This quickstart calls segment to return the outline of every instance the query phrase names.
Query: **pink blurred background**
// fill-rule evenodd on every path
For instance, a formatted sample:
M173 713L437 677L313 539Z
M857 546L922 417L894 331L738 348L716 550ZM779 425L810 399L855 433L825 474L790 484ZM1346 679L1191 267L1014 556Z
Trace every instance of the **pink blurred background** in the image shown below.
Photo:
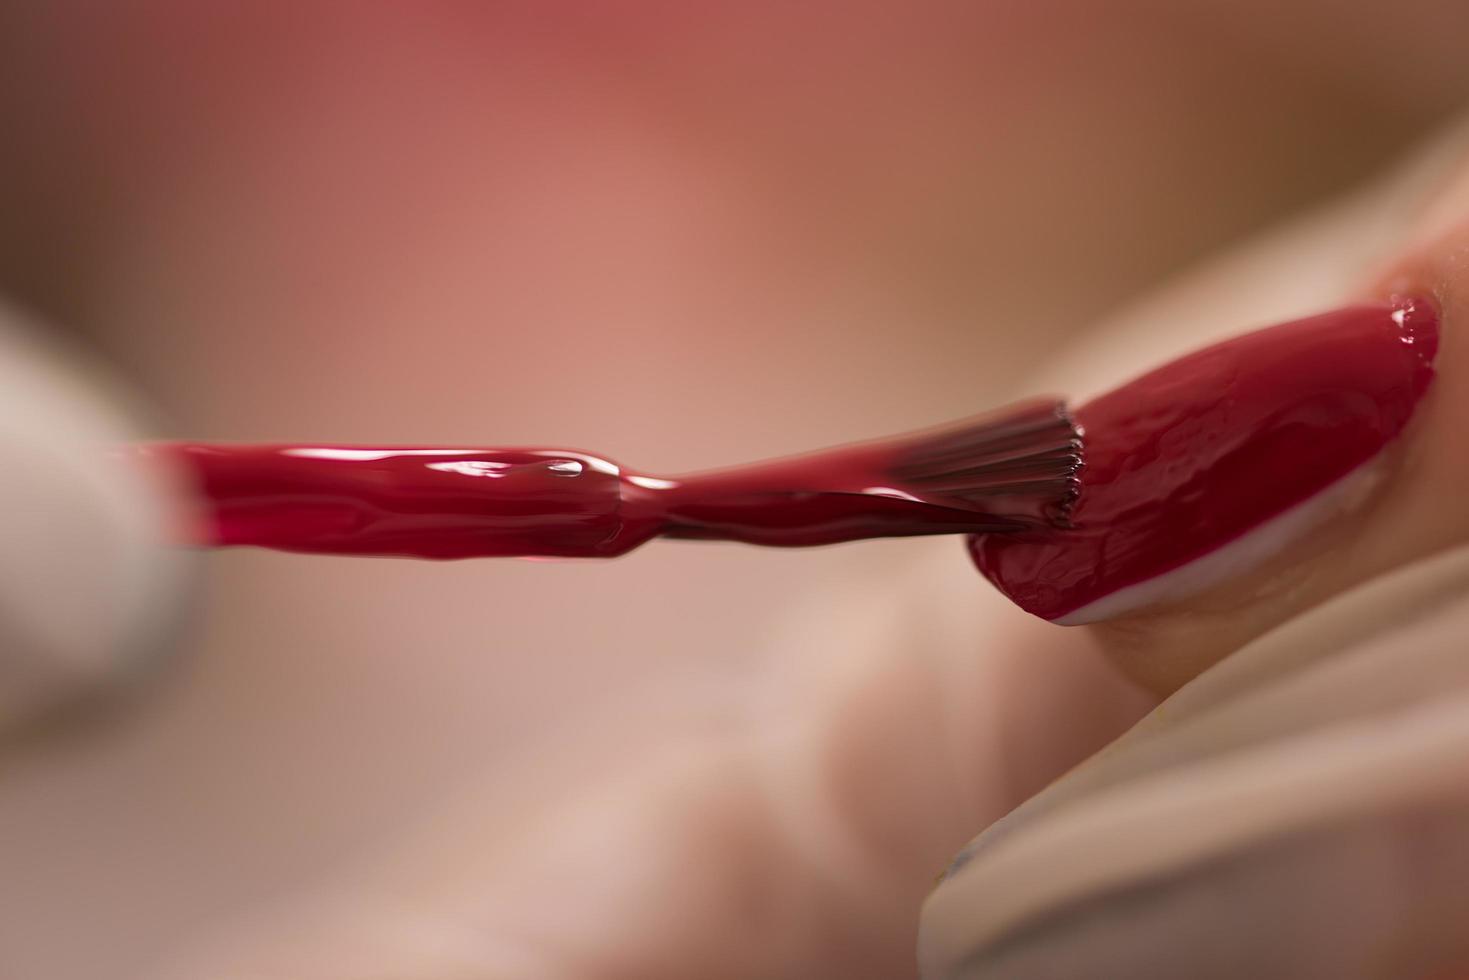
M0 289L95 346L159 408L159 434L205 439L565 444L670 473L798 450L964 416L1025 388L1024 377L1074 330L1146 284L1285 211L1348 186L1458 104L1469 74L1460 43L1469 15L1463 4L1058 2L536 4L7 3L1 15ZM180 933L305 885L412 824L431 802L479 780L516 781L545 762L569 780L660 742L730 725L749 689L781 676L774 634L933 543L888 542L797 553L662 544L610 565L351 561L240 552L210 558L181 671L127 715L34 745L4 763L0 813L0 974L45 980L141 977ZM997 728L1022 756L982 803L980 816L1000 813L1131 717L1138 703L1083 669L1055 684L1042 664L1000 663L1016 698Z

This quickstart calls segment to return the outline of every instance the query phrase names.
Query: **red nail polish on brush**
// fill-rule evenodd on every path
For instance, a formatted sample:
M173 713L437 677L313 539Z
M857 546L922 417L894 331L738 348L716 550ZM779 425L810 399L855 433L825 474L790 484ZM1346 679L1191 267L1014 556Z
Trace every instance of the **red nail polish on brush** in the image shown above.
M142 456L171 461L199 491L203 521L193 540L213 546L250 545L313 553L448 558L512 556L618 557L656 536L732 541L771 546L811 546L875 537L1015 531L1062 523L1075 498L1081 446L1074 422L1057 401L1042 399L1001 410L955 427L676 479L639 475L591 453L551 449L172 444L141 448Z
M1432 379L1439 324L1430 303L1406 302L1351 307L1252 333L1183 357L1087 404L1072 416L1052 399L1021 404L953 428L670 480L634 473L592 454L564 450L403 447L163 445L139 451L177 464L199 489L205 521L195 540L209 545L251 545L318 553L452 558L506 556L616 557L659 535L790 547L916 534L968 534L978 568L1011 599L1037 616L1068 624L1107 618L1208 587L1271 553L1328 513L1336 493L1402 431Z
M1190 354L1092 401L1075 412L1084 433L1085 463L1069 529L973 536L970 550L981 572L1023 609L1047 619L1071 624L1105 619L1207 586L1260 559L1312 522L1311 507L1376 456L1401 432L1433 379L1438 339L1438 315L1427 301L1354 306L1251 333Z

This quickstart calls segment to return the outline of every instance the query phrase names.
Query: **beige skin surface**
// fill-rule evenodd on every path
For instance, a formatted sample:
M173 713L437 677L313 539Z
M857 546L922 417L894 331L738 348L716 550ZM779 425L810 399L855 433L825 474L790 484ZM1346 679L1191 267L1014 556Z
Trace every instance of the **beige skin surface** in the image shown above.
M1344 263L1342 299L1382 299L1394 294L1430 296L1442 305L1443 344L1436 366L1439 375L1403 438L1375 462L1369 485L1323 522L1251 571L1205 592L1097 627L1096 632L1107 650L1130 675L1163 694L1176 688L1222 656L1320 602L1398 566L1461 544L1469 527L1458 506L1469 467L1459 445L1462 420L1469 415L1469 401L1454 382L1467 355L1454 325L1464 314L1461 278L1469 226L1443 217L1455 204L1466 147L1462 129L1450 131L1395 183L1366 192L1362 198L1305 220L1290 236L1293 246L1310 249L1312 237L1337 239L1374 220L1373 211L1403 210L1403 223L1394 235L1374 228L1370 238L1385 249L1379 256ZM1233 289L1225 275L1206 270L1181 282L1167 301L1207 303L1210 289ZM1130 333L1137 343L1147 344L1149 331L1177 330L1157 309L1140 314ZM1269 290L1262 284L1257 301L1268 304ZM1285 310L1299 308L1293 296L1281 304Z
M1380 461L1381 477L1371 494L1255 569L1211 591L1119 621L1075 632L1076 643L1096 643L1128 674L1172 697L1128 735L1002 820L965 849L970 859L927 901L921 947L926 976L1047 976L1377 978L1462 976L1469 958L1462 936L1466 796L1463 649L1469 621L1464 522L1457 502L1468 470L1458 434L1468 407L1455 383L1464 355L1455 327L1463 319L1469 212L1463 210L1464 139L1462 127L1392 178L1357 198L1199 273L1120 320L1123 335L1140 339L1166 326L1177 303L1206 305L1210 290L1230 291L1239 274L1270 269L1280 250L1321 256L1321 271L1340 271L1339 297L1431 294L1443 305L1444 331L1439 380L1401 444ZM1279 313L1295 311L1298 297L1286 293Z
M1277 4L1180 14L1175 4L953 5L830 11L796 23L745 4L626 18L467 13L423 4L398 15L318 3L225 16L167 3L95 20L43 10L11 13L9 66L30 84L4 87L0 109L31 135L0 166L17 221L6 228L6 282L23 301L88 336L175 419L170 433L199 438L579 442L654 470L683 470L927 424L1027 390L1094 391L1204 339L1382 290L1404 273L1445 300L1445 380L1456 351L1455 213L1443 240L1412 238L1440 170L1373 191L1331 216L1272 232L1091 328L1102 311L1196 256L1376 167L1456 102L1464 77L1458 4L1396 5L1391 17L1413 43L1384 45L1381 10ZM965 840L1127 727L1148 704L1108 663L1162 690L1340 590L1454 542L1451 383L1443 383L1372 508L1252 579L1169 611L1100 630L1059 630L1019 615L981 585L955 542L891 542L795 555L671 545L611 566L354 562L243 552L212 560L187 672L120 720L14 744L0 788L3 966L24 977L480 978L911 977L919 906L938 872ZM959 908L952 949L996 921ZM1130 780L1135 769L1100 768L1099 782ZM1062 880L1038 902L1093 885Z

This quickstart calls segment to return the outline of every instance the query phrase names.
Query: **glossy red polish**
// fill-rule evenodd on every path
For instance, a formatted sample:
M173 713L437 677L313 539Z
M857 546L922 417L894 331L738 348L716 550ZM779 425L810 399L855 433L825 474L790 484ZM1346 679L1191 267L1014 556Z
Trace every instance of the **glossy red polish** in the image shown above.
M1170 574L1202 569L1201 560L1283 522L1372 459L1402 431L1431 382L1438 341L1438 314L1425 300L1354 306L1250 333L1185 356L1088 403L1076 412L1086 444L1081 493L1069 529L971 537L971 553L981 572L1018 605L1039 617L1069 623L1109 618L1173 596L1184 576ZM1222 566L1209 571L1217 580L1232 573Z
M1017 531L1062 521L1074 500L1081 448L1074 421L1058 402L1037 399L954 427L677 479L643 475L586 452L550 449L172 444L142 447L142 455L169 460L197 489L204 520L190 540L213 546L248 545L327 554L405 556L437 559L504 556L617 557L656 536L734 541L771 546L810 546L875 537Z

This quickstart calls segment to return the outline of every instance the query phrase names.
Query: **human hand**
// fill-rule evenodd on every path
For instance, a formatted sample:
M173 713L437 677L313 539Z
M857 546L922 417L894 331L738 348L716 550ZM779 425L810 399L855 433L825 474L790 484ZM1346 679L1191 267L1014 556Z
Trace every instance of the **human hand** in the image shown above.
M15 8L0 109L16 134L2 163L7 284L113 349L197 436L461 438L495 424L635 441L659 451L691 446L729 399L746 399L757 354L801 339L784 375L759 360L765 416L703 448L730 457L843 433L854 436L972 406L1053 348L1068 325L1178 261L1381 158L1386 134L1412 132L1461 97L1461 4L1177 4L950 4L801 10L708 4L669 18L571 6L531 17L515 6L163 3ZM196 948L194 976L279 968L293 975L694 972L694 952L729 957L728 972L889 977L911 973L917 901L961 842L1127 722L1127 697L1091 656L1091 633L1048 629L1008 610L980 585L953 542L933 542L930 565L905 566L915 543L780 557L670 548L585 587L579 569L318 562L241 553L219 561L195 674L133 720L15 754L0 798L7 886L1 971L36 977L132 976L171 942ZM1340 301L1347 261L1292 306L1207 295L1169 322L1231 330ZM614 725L586 719L642 679L668 684ZM780 924L746 923L751 881L792 899ZM1114 340L1092 333L1125 376L1166 351ZM203 925L250 901L286 908L204 939ZM807 589L821 596L778 643L764 625ZM380 846L406 816L448 810L392 855ZM576 728L578 764L545 759L541 734ZM614 758L633 728L686 749ZM1322 242L1274 261L1300 285ZM1386 238L1355 224L1336 244L1378 254ZM1095 355L1065 383L1102 384ZM500 630L484 631L485 596L499 598ZM776 666L750 684L750 665L773 651ZM485 782L446 805L446 785ZM869 379L903 375L875 399ZM533 779L505 758L534 758ZM329 862L340 876L308 890ZM666 920L643 928L628 909Z
M1299 223L1270 242L1193 276L1129 316L1123 337L1154 350L1198 342L1176 336L1184 324L1211 333L1225 320L1194 315L1240 295L1265 298L1269 314L1303 312L1336 300L1422 294L1442 304L1443 334L1434 387L1399 446L1383 461L1375 489L1241 575L1198 594L1081 631L1131 674L1161 693L1182 689L1120 741L979 836L926 905L922 946L926 977L1151 977L1431 978L1463 975L1469 956L1463 935L1466 826L1464 637L1469 629L1469 556L1461 497L1468 470L1460 433L1469 410L1460 382L1466 356L1458 331L1469 307L1469 280L1463 260L1469 236L1468 172L1462 128L1392 180Z
M1007 976L1280 976L1418 976L1453 959L1451 877L1439 879L1411 842L1448 861L1457 853L1452 823L1430 806L1461 793L1451 765L1455 723L1434 708L1378 741L1366 717L1387 707L1407 712L1451 680L1463 610L1429 611L1463 590L1456 558L1382 578L1459 540L1454 491L1463 457L1454 453L1456 323L1464 317L1461 237L1452 196L1421 210L1460 159L1453 145L1399 178L1213 264L1094 334L1047 386L1098 388L1164 356L1252 324L1386 291L1428 293L1442 302L1446 334L1435 393L1407 438L1408 457L1427 467L1369 510L1332 525L1333 538L1281 557L1273 572L1309 582L1276 603L1256 579L1127 624L1064 632L997 611L993 596L978 598L951 544L935 546L930 562L849 592L842 605L816 610L788 636L794 675L771 679L780 707L761 697L725 728L525 804L493 792L469 793L397 850L288 907L229 927L185 955L179 977L846 977L903 975L909 955L913 908L965 820L985 821L994 789L974 781L977 757L1010 752L1024 781L1024 748L1003 744L993 720L1012 691L971 655L979 645L1010 658L1052 658L1058 684L1117 684L1085 657L1099 648L1159 690L1170 690L1217 658L1240 651L1123 742L1000 825L994 842L943 884L927 907L923 956L928 975ZM1130 904L1166 830L1181 830L1167 881L1198 900ZM1272 799L1270 778L1312 786L1290 813L1252 803L1251 823L1227 806L1231 798ZM1300 846L1280 862L1208 863L1223 846L1268 841ZM1323 942L1315 920L1285 913L1320 908L1327 928L1349 923L1359 945ZM1006 930L1054 915L1054 929L1029 946ZM1097 740L1122 717L1079 723ZM1346 911L1323 900L1380 898ZM1260 912L1290 928L1263 932ZM1075 847L1071 860L1052 866L1060 846ZM1379 639L1336 657L1369 631ZM1103 806L1137 819L1098 819ZM1227 614L1207 615L1221 597L1232 603ZM1151 805L1167 822L1148 827ZM1366 827L1346 817L1383 816Z

